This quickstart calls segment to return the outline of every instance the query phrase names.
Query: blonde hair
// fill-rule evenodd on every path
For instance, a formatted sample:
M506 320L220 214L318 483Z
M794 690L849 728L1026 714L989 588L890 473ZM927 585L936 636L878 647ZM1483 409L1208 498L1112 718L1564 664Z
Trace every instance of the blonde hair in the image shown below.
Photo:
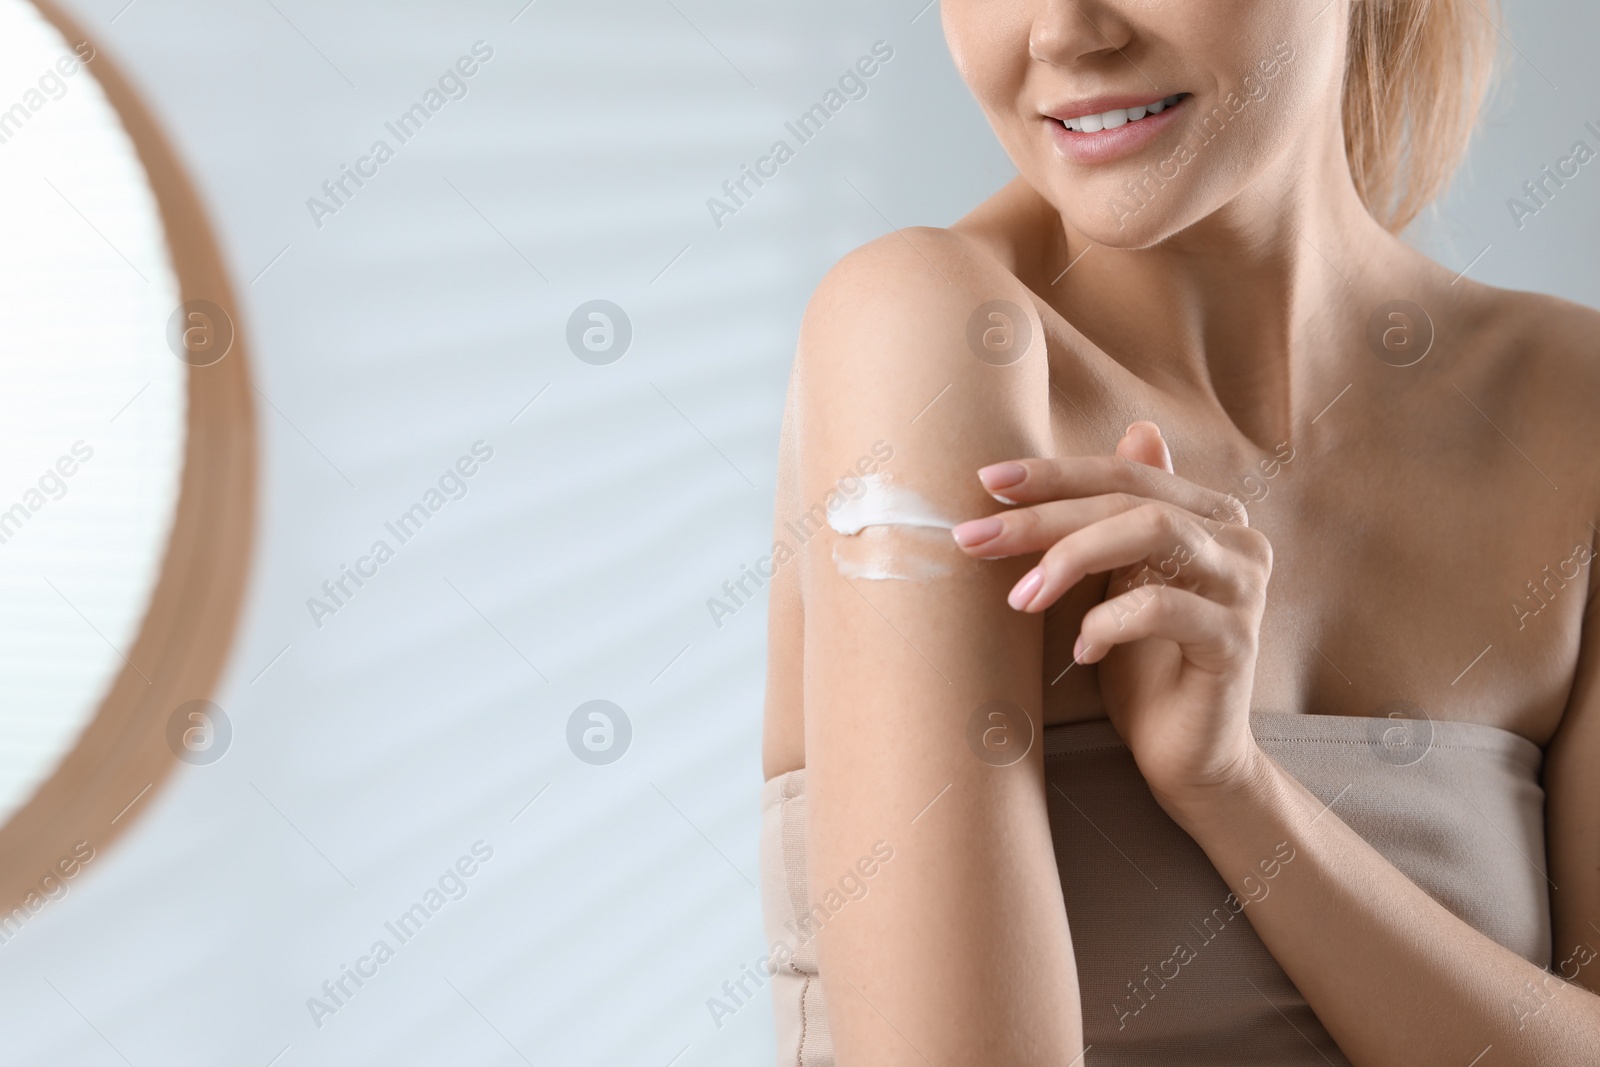
M1355 188L1374 217L1390 231L1399 232L1447 186L1465 151L1493 74L1497 33L1495 0L1352 0L1343 96L1343 122L1346 151Z

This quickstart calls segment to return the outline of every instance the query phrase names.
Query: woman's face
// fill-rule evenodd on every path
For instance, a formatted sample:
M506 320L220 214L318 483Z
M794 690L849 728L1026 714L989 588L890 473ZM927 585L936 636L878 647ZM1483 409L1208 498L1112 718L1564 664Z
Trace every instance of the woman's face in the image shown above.
M1022 176L1060 211L1069 225L1096 243L1125 248L1149 247L1242 196L1273 195L1250 187L1271 166L1298 149L1303 165L1320 165L1326 155L1312 152L1337 120L1343 65L1346 0L944 0L941 15L954 61Z

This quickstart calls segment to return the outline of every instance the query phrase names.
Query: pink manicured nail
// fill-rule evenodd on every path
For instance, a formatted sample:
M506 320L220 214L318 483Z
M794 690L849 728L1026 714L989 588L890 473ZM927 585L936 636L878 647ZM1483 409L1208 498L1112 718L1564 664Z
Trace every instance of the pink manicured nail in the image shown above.
M983 467L978 472L980 481L986 489L992 491L1014 486L1025 479L1027 472L1025 467L1015 462L1006 462Z
M1081 663L1084 654L1088 646L1084 637L1081 633L1077 638L1074 645L1072 654L1075 662Z
M1003 522L997 517L988 517L961 523L952 529L952 535L957 544L964 548L983 543L997 536L1003 530Z
M1042 586L1044 577L1041 569L1036 567L1021 579L1013 589L1008 596L1008 603L1014 610L1022 610L1031 602Z

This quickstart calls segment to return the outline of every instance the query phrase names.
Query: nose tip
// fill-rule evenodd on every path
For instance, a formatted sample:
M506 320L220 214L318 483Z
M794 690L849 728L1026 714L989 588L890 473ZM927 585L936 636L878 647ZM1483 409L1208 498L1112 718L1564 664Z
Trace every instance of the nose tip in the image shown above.
M1030 56L1037 61L1060 65L1082 60L1096 55L1122 52L1134 37L1133 26L1104 3L1080 3L1075 0L1048 0L1041 5L1030 30L1029 44Z

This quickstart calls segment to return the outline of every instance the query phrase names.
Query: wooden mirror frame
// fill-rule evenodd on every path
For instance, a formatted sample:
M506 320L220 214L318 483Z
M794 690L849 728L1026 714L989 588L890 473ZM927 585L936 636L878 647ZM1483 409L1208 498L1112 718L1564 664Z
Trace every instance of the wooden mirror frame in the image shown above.
M148 805L179 759L167 741L169 717L184 702L211 697L228 657L245 593L254 532L257 450L246 337L222 255L194 187L162 129L114 61L96 45L92 61L84 64L103 90L129 136L150 183L167 239L181 302L206 299L224 309L233 321L233 344L221 360L208 366L189 366L187 376L187 429L178 497L160 571L134 644L95 714L57 767L0 829L0 941L10 940L52 897L40 882L51 875L65 883L75 848L86 842L97 857ZM93 39L52 0L30 0L70 45Z

